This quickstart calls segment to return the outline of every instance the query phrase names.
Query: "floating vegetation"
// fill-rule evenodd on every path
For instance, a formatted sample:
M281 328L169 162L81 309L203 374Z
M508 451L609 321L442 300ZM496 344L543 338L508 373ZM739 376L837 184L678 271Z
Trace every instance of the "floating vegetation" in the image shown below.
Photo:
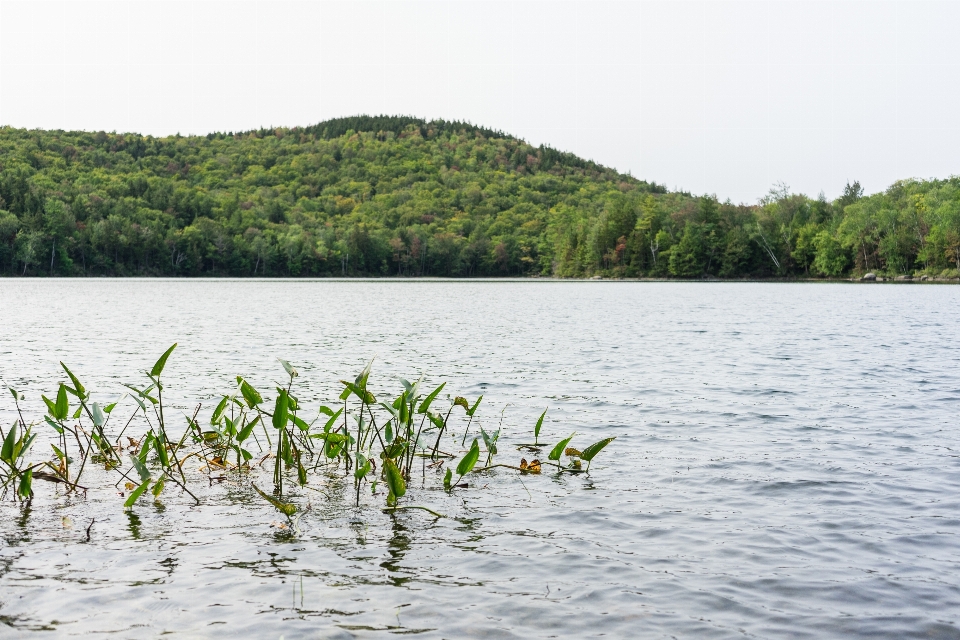
M288 360L278 360L286 374L285 382L274 387L268 399L243 376L237 376L234 393L222 396L203 425L198 417L202 407L198 405L180 435L174 435L164 397L163 371L177 344L173 344L146 373L146 386L125 383L133 410L121 428L113 429L121 400L101 406L66 364L60 363L70 383L60 383L52 399L42 395L47 411L41 420L28 422L22 413L23 394L10 388L18 417L5 433L0 427L0 498L31 501L36 479L61 485L67 493L87 492L83 472L95 464L117 477L116 486L125 488L123 507L131 508L146 496L155 499L174 488L200 505L201 500L189 487L200 480L213 485L213 472L222 472L247 485L288 519L294 532L303 510L291 500L290 485L322 484L333 473L353 483L351 499L359 507L366 491L376 497L378 487L386 487L385 510L418 509L442 518L442 514L426 506L401 504L410 482L419 474L425 487L428 477L442 478L442 488L448 492L471 488L465 477L499 467L515 470L522 474L540 474L545 466L559 472L587 472L594 457L615 438L606 438L579 450L568 446L575 434L561 440L550 450L547 461L521 459L518 466L495 462L502 425L490 433L473 420L483 396L472 403L462 396L440 400L445 381L431 390L423 386L422 376L414 382L401 379L402 391L393 400L379 401L369 386L373 360L352 380L340 380L343 389L334 405L307 409L298 398L298 371ZM36 429L45 425L55 432L48 458L37 463L26 460L37 436ZM272 493L259 488L253 470L272 465ZM537 453L545 410L534 427L534 443L517 446ZM463 436L458 440L451 431L451 420L463 420ZM475 423L480 430L467 447L467 436ZM139 435L133 434L135 424L142 426Z

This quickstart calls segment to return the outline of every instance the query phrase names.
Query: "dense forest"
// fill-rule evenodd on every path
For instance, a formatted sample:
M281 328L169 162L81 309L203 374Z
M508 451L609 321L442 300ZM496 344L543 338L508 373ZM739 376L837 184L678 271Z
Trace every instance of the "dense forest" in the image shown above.
M740 205L667 189L545 146L535 147L506 134L465 123L364 116L332 120L309 127L159 138L130 134L0 129L0 273L5 275L314 276L445 276L668 277L683 278L852 277L870 271L889 276L904 274L956 278L960 267L960 179L899 181L882 193L866 196L855 182L835 201L795 194L780 185L755 205Z

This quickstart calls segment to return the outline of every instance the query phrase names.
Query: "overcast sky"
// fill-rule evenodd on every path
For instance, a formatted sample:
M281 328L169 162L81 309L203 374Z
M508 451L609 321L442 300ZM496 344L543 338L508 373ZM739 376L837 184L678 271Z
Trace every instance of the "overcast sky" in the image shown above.
M0 124L24 127L128 131L164 135L312 124L336 116L383 113L466 120L575 153L666 186L751 203L780 181L801 192L836 197L847 180L859 179L869 191L881 190L900 177L946 177L960 172L960 2L710 1L533 2L391 1L316 2L232 1L0 1Z

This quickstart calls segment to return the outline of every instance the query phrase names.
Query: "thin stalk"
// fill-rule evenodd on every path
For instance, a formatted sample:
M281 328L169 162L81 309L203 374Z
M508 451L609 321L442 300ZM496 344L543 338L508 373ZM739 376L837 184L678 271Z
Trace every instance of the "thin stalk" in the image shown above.
M445 417L442 425L439 432L438 437L433 449L433 457L435 457L441 440L442 435L445 429L450 415L455 405L452 405L448 411L447 415Z
M439 518L446 518L446 516L426 507L413 505L406 505L404 506L399 506L387 507L383 508L383 511L388 512L400 510L413 509L417 509L426 511Z
M470 415L468 420L468 424L464 433L461 444L462 448L465 444L465 440L469 431L470 426L472 422L473 415Z
M196 504L200 505L200 500L183 484L174 477L168 470L164 470L164 474L173 482L189 495L195 500Z
M138 408L133 411L133 413L115 440L115 443L119 444L120 439L125 431L129 426L134 418L135 418L137 414Z

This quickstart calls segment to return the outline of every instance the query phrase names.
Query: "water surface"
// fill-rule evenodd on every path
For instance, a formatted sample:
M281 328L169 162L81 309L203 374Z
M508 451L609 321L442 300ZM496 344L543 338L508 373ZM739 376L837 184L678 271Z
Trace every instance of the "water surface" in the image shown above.
M905 285L560 282L119 280L0 280L0 382L25 392L31 417L42 417L40 394L55 391L63 359L106 402L134 383L172 341L180 342L165 371L169 401L186 411L202 401L205 415L238 373L267 388L284 377L275 357L290 359L301 370L301 400L311 407L334 400L341 378L354 375L376 354L372 388L397 393L397 376L447 380L451 393L485 398L478 415L484 427L504 426L501 460L515 464L539 412L549 407L543 433L552 443L576 430L578 445L617 435L588 475L521 477L501 469L450 496L436 489L435 477L410 489L407 503L429 505L451 517L437 520L422 512L383 513L383 495L352 508L336 479L312 482L330 498L304 490L299 500L311 505L298 538L270 525L280 516L242 484L200 485L202 506L168 489L159 505L143 500L128 513L113 489L66 497L40 481L30 508L0 504L0 636L158 637L367 638L413 633L425 638L641 637L648 638L960 638L960 287ZM0 409L5 427L14 419L7 394Z

